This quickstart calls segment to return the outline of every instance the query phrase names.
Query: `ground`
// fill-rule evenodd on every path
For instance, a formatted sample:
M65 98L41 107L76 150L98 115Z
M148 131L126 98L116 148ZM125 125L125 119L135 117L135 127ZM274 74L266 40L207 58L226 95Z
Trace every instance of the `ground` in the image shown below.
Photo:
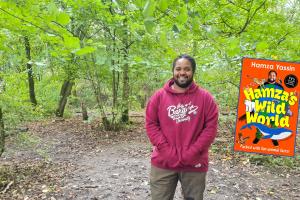
M50 120L32 123L26 125L27 132L19 133L14 137L10 137L7 141L7 149L0 159L0 199L20 199L24 200L39 199L56 199L125 200L129 199L144 200L150 199L149 175L151 146L146 136L143 126L143 117L137 117L132 125L120 132L115 133L101 130L95 123L83 123L78 116L67 120ZM292 200L300 199L300 177L299 168L273 167L255 162L243 154L233 153L228 141L232 138L228 131L219 131L219 135L210 150L210 166L207 177L207 184L205 194L205 200L238 200L242 199L265 200L273 200L277 199ZM179 185L178 185L175 199L182 199Z

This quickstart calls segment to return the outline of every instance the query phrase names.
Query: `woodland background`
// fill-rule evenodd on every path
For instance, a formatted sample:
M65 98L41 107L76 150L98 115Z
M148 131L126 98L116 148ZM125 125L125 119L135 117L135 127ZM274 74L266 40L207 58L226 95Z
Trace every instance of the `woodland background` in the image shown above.
M248 57L292 61L299 61L300 51L300 2L296 0L156 0L42 0L1 0L0 5L0 156L5 150L5 140L10 140L9 145L32 144L34 136L28 133L28 123L53 120L58 127L63 126L61 122L65 119L71 119L81 114L85 124L92 124L102 131L111 131L115 133L130 129L133 125L136 117L143 114L148 98L172 76L171 68L172 60L180 54L185 53L195 57L198 66L195 75L195 81L214 95L220 107L221 114L219 124L231 140L234 129L242 57ZM265 163L274 163L299 169L299 152L295 158L272 158L255 155L250 156L253 160ZM11 182L2 177L2 190ZM220 151L216 145L215 150Z

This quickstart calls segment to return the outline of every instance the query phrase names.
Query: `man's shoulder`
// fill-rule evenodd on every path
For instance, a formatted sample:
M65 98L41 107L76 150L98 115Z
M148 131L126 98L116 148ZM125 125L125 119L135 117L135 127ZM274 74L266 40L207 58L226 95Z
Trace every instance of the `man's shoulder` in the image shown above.
M281 89L283 89L283 86L279 83L276 82L275 85Z
M264 86L275 85L278 89L282 89L283 90L284 89L282 85L280 83L276 82L274 84L267 82L266 83L265 81Z
M216 100L214 95L206 89L199 87L198 86L197 92L200 98L201 100L202 98L202 101L208 102L212 102L216 103Z

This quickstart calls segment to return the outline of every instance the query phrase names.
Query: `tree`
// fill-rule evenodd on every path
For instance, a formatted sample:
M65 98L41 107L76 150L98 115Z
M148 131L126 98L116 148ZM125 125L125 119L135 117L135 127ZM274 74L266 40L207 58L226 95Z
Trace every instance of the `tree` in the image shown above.
M210 1L149 0L145 1L138 0L66 1L44 1L30 0L30 3L10 1L0 2L0 24L2 28L0 32L0 59L4 74L11 80L11 76L18 76L21 85L25 81L30 86L34 79L35 93L35 98L39 100L36 109L48 105L59 116L63 116L68 100L73 98L71 92L72 88L77 85L81 85L82 91L88 90L93 96L93 103L86 106L97 107L99 111L99 115L105 128L117 130L125 123L129 121L129 111L145 105L147 98L169 78L172 77L171 66L172 59L182 53L192 54L196 59L198 64L195 79L200 85L213 93L223 108L235 109L238 92L240 64L243 56L285 60L297 60L299 56L300 32L299 16L300 10L299 1L293 0L268 1L264 0L238 1L234 0ZM12 103L22 105L27 100L24 96L24 89L20 89L14 99L6 101L3 105ZM20 109L15 106L9 108L2 106L5 117L18 111L31 112L24 108ZM55 85L52 97L43 97L42 91L45 85ZM25 54L24 47L25 41L30 49L30 54ZM33 95L29 95L26 89L28 101L34 102ZM45 84L43 79L52 81ZM8 98L9 91L4 91ZM32 72L31 75L23 72Z
M30 51L31 51L29 40L27 36L24 37L24 42L26 54L27 60L28 58L27 67L28 80L29 88L29 94L31 103L35 106L37 105L37 101L35 95L34 83L33 74L32 64L30 63L31 61L31 55Z
M0 158L3 152L4 152L5 146L5 134L3 114L2 104L0 104ZM0 75L0 96L2 100L2 93L3 93L5 88L4 87L4 82L2 77Z
M4 127L3 112L1 106L0 109L0 158L3 152L4 152L5 144L5 134Z

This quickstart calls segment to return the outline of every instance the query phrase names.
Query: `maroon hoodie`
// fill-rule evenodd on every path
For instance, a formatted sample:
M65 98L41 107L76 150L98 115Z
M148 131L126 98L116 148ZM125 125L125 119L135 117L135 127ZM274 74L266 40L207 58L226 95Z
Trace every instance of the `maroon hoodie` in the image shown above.
M175 81L172 79L167 82L163 88L159 90L152 96L147 105L146 114L146 131L151 143L154 145L151 159L151 163L155 166L161 168L179 171L189 171L206 172L208 169L208 149L216 136L218 117L218 108L212 96L206 91L198 86L193 82L184 93L178 93L171 88L171 86Z

